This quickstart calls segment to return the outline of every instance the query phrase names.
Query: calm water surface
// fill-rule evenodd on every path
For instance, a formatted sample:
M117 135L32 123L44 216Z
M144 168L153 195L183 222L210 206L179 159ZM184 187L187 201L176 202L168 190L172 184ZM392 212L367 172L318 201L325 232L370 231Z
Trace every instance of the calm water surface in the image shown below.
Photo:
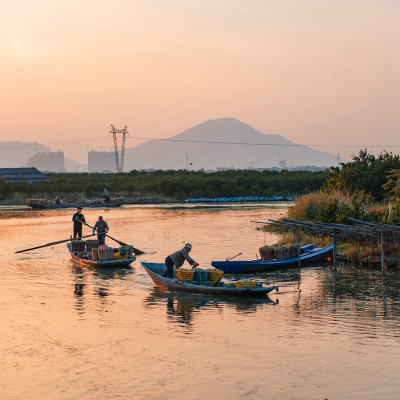
M99 269L74 267L63 244L26 253L13 254L17 250L68 238L72 230L72 210L42 212L0 209L1 261L0 300L0 399L339 399L400 399L400 280L398 271L389 271L382 277L380 271L363 269L350 265L340 265L336 272L328 263L303 268L256 275L257 279L280 285L280 292L261 299L216 298L157 290L140 265L140 261L160 262L170 253L189 241L193 244L192 257L203 265L209 265L212 259L224 259L242 251L241 259L254 259L260 246L274 243L278 237L255 230L250 221L281 217L286 211L285 205L213 208L179 207L151 208L130 207L101 212L111 227L110 234L143 250L156 253L141 256L127 269ZM87 209L84 214L88 223L94 224L100 211Z

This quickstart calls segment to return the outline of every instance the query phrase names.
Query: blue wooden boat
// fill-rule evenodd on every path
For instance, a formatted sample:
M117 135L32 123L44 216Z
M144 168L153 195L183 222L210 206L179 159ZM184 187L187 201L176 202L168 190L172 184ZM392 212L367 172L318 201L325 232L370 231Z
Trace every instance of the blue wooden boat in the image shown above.
M224 287L224 284L220 282L213 286L211 280L208 284L204 282L184 281L179 281L176 277L176 272L174 267L174 278L169 278L162 276L166 270L165 264L161 263L156 263L140 262L153 281L158 286L164 287L170 290L177 290L195 293L208 294L242 296L247 296L264 295L274 290L278 291L279 287L275 286L258 288L253 288L247 287L243 288L229 287Z
M298 265L299 261L298 257L289 258L280 260L272 260L232 261L228 260L224 261L212 261L211 265L227 273L245 273L264 272L270 270L294 266ZM306 263L320 261L333 253L333 246L329 246L324 248L318 248L311 245L301 247L300 252L300 260L301 264Z

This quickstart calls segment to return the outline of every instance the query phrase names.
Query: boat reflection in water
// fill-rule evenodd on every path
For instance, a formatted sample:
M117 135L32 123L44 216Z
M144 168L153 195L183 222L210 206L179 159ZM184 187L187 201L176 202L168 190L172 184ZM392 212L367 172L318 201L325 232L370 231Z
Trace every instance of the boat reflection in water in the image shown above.
M172 292L160 287L156 287L152 291L144 300L145 307L150 308L160 308L164 303L167 315L170 321L188 327L192 326L194 318L199 312L217 308L222 313L224 308L234 308L239 313L255 313L258 309L267 305L278 305L280 300L271 300L268 296L251 298L252 297L243 297L239 298L235 296L213 296L194 294L176 291Z
M75 307L81 315L84 313L84 305L85 295L91 297L99 297L104 303L106 298L110 295L110 288L112 288L107 281L117 280L121 280L135 272L130 266L122 268L96 268L84 267L74 264L72 270L74 293L76 300ZM88 286L93 286L93 291L90 293L86 293Z

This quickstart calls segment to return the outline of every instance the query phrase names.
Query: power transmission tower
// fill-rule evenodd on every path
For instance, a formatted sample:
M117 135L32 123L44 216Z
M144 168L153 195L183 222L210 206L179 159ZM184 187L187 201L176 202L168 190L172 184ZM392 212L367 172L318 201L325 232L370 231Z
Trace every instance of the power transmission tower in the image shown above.
M126 137L129 133L127 130L127 126L126 126L122 129L116 129L112 124L111 127L112 129L108 132L113 134L114 146L114 151L115 155L116 165L117 172L121 172L123 171L124 163L125 147L125 143ZM119 154L117 138L117 134L122 134L122 136L121 153Z

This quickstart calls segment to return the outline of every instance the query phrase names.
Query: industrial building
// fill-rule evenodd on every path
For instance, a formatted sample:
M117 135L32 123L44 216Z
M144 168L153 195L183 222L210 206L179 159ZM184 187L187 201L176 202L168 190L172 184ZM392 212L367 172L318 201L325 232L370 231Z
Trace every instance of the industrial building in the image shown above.
M54 152L49 151L47 152L36 152L33 156L29 158L25 164L25 167L34 167L41 171L58 172L65 172L64 156L64 152L60 151Z
M115 152L95 151L89 151L88 154L88 173L107 172L117 172L115 157Z

